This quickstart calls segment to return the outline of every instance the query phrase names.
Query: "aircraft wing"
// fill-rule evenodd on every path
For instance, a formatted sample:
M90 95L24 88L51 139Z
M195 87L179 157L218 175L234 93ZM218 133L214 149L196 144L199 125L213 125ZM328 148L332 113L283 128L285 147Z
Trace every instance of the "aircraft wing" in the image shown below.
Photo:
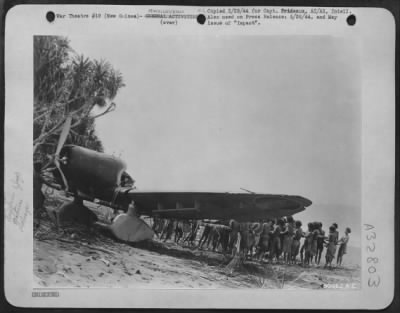
M304 210L313 203L309 200L300 196L246 193L226 193L204 192L165 192L129 190L125 194L129 200L133 200L138 211L141 215L156 216L167 218L198 219L218 219L220 220L233 219L240 221L253 221L270 218L293 215Z

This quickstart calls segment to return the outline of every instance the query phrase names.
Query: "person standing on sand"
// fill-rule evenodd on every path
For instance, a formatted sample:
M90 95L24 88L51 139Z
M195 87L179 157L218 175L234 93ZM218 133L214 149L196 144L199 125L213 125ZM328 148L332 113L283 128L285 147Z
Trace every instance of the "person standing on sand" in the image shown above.
M320 221L318 225L319 234L317 240L317 253L315 257L315 261L319 266L324 246L325 232L322 228L323 225Z
M175 220L171 219L170 221L169 219L167 226L166 225L166 229L165 236L166 234L164 241L165 242L171 238L175 228Z
M153 220L153 228L152 226L153 231L158 235L156 236L160 236L162 233L164 226L165 221L159 217L154 217Z
M183 232L182 241L182 245L184 245L188 238L190 236L191 228L190 224L188 220L183 220L183 224L182 228Z
M164 218L163 217L162 222L160 226L161 230L160 240L162 240L166 234L168 223L169 225L169 219Z
M254 222L256 223L252 223L250 228L251 240L249 249L251 258L254 256L252 255L257 255L257 248L260 240L261 230L262 232L261 222Z
M334 227L333 225L329 227L329 233L327 242L327 246L326 257L325 255L326 261L325 268L329 266L329 268L332 268L332 262L335 257L336 249L337 237L335 225Z
M219 245L221 240L222 232L222 226L220 225L215 225L215 232L212 239L212 250L214 253L217 249L218 252Z
M277 223L277 219L273 219L272 221L271 219L271 229L269 239L269 243L268 258L270 257L272 249L273 239L273 231L274 233L275 226Z
M210 225L210 230L206 240L202 243L206 242L206 248L208 251L210 247L210 243L212 245L214 238L215 237L217 232L216 227L216 225Z
M282 222L280 226L281 228L280 241L280 243L279 258L283 252L283 244L284 238L287 232L287 222L286 217L281 218Z
M199 226L199 221L197 220L193 220L191 226L191 231L189 235L189 236L186 237L185 242L188 241L191 246L193 246L195 245L195 241L196 239Z
M288 216L287 219L286 227L284 233L282 246L284 262L287 264L290 264L291 256L292 252L291 251L293 238L294 232L294 221L292 216Z
M295 264L296 263L296 259L300 249L300 241L301 239L304 235L303 231L301 227L302 225L301 221L297 220L295 223L295 231L292 243L291 254L291 260L292 264Z
M335 233L334 231L336 238L336 244L339 239L338 224L336 223L334 223L331 225L335 227Z
M314 234L313 233L313 223L308 223L308 230L305 235L304 248L304 252L305 258L304 256L304 261L303 265L310 265L312 257L312 247Z
M179 242L183 235L183 222L181 220L177 220L175 227L175 243L179 243Z
M258 251L257 256L260 261L262 260L266 252L269 251L270 247L270 236L272 228L272 221L268 221L264 223L263 222L258 246L259 250Z
M228 226L221 226L220 232L220 242L222 249L223 253L227 253L229 244L229 235L231 230L230 229Z
M339 247L337 259L337 264L339 267L342 263L343 255L347 253L347 245L349 241L349 235L351 232L351 230L348 226L345 230L345 235L339 240L338 244L340 245Z
M280 264L279 263L279 259L281 252L281 242L282 230L284 226L284 221L281 219L279 219L273 231L272 236L272 243L270 251L269 260L270 258L270 263L272 263L274 256L276 259L276 263Z
M229 243L229 251L232 251L234 246L236 243L238 239L238 235L240 231L240 223L232 219L229 223L230 229L231 229Z
M249 250L250 240L250 225L252 225L248 222L244 222L240 224L241 229L240 232L241 236L240 251L243 252L244 257L246 258Z
M201 238L200 238L198 247L201 249L204 244L207 240L211 231L211 225L210 225L207 223L202 224L204 225L203 232Z
M319 227L319 222L313 222L312 225L313 225L313 229L312 234L313 234L312 241L310 257L310 263L312 263L314 258L315 258L315 262L316 264L318 242L318 238L320 234Z

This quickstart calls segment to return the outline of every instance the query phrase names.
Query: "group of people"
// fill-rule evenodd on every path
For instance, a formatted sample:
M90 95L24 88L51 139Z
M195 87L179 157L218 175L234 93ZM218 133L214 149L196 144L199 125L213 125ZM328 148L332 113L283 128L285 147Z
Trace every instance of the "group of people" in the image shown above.
M162 241L171 240L178 244L230 254L239 253L244 257L261 261L266 260L270 263L300 264L307 267L313 264L319 265L325 247L325 267L331 267L337 251L336 265L342 265L343 255L347 253L347 245L349 241L350 228L346 228L343 236L339 239L338 225L334 222L329 228L328 234L323 229L322 222L311 222L307 224L307 229L303 230L302 221L294 220L292 216L282 218L258 222L239 222L234 220L224 223L217 224L195 220L185 220L154 218L152 228Z

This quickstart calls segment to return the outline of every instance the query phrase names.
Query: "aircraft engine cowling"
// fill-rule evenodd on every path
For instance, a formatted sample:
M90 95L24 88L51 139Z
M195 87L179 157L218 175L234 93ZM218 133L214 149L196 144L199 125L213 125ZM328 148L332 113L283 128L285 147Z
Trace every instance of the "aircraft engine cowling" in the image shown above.
M78 146L70 145L65 145L60 152L61 163L60 161L61 168L68 181L71 191L80 191L91 196L103 199L111 199L113 193L116 187L120 186L121 182L121 177L126 169L126 164L122 160L111 155L109 155Z

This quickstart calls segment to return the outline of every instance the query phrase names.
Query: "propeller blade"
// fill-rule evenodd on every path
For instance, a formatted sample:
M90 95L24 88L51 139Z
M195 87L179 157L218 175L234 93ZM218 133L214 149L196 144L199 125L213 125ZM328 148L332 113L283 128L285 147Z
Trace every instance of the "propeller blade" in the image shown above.
M64 125L60 135L59 139L54 158L54 163L61 175L64 184L66 188L67 192L69 188L68 185L67 180L61 168L59 158L59 154L61 150L64 145L69 133L71 125L72 120L72 116L70 114L66 119L64 123Z
M56 156L56 158L54 159L54 163L56 166L61 175L63 181L66 188L67 193L68 192L69 188L66 177L65 177L63 172L60 166L60 163Z
M64 145L70 130L72 120L72 116L69 115L66 119L61 133L59 139L58 145L55 153L56 157L57 158L63 146ZM57 167L59 168L59 162Z

